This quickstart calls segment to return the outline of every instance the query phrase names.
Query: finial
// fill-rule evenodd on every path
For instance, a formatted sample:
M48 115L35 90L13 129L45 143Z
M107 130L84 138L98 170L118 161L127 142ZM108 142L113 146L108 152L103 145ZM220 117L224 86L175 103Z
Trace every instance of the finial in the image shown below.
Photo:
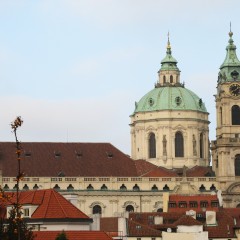
M231 38L233 34L233 32L231 30L231 20L230 22L230 28L229 37Z
M170 35L168 30L168 36L167 34L168 38L167 49L171 49L171 47L169 37Z

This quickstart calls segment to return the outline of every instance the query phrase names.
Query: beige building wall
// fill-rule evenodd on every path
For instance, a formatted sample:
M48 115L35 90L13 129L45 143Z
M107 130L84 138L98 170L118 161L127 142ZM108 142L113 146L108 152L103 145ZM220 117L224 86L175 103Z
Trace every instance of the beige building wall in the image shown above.
M202 166L209 166L209 143L208 114L206 113L194 111L156 111L154 112L149 112L137 113L131 117L131 127L132 159L144 159L158 166L161 166L169 169L176 168L182 168L184 165L190 168L197 165ZM178 131L182 132L184 139L184 157L175 158L175 135ZM149 158L149 137L150 133L154 133L156 137L156 158ZM203 134L204 150L203 158L200 158L200 147L199 145L201 132ZM163 138L166 138L166 150L164 154Z

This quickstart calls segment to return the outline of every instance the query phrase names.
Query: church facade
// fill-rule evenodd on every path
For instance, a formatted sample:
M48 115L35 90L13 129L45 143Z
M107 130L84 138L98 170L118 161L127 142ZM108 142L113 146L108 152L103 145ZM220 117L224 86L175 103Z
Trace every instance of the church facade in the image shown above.
M168 39L166 56L161 62L161 66L158 72L158 81L153 89L136 102L130 125L131 131L131 158L110 144L103 143L22 143L21 166L26 175L20 185L20 190L54 188L89 216L99 212L103 217L122 216L127 212L147 212L168 211L168 203L170 194L198 195L215 194L222 195L223 207L236 207L240 205L240 107L239 103L240 95L240 63L236 54L236 48L230 31L226 57L220 68L217 84L217 92L215 97L217 118L216 140L209 142L209 126L208 113L203 100L184 85L180 80L180 71L177 65L177 61L172 55L172 50ZM16 164L15 147L14 143L0 142L0 167L1 171L0 182L5 191L16 189ZM212 156L212 167L210 163L210 149Z

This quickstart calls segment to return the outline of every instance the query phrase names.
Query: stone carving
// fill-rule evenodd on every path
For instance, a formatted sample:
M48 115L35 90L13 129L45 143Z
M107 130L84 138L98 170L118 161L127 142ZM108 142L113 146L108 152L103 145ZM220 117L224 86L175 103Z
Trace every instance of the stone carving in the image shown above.
M193 141L192 139L193 147L193 156L197 156L196 145L196 141L194 133L193 136Z
M167 151L166 147L167 149L167 144L166 135L163 135L163 142L162 140L163 146L163 156L167 156Z

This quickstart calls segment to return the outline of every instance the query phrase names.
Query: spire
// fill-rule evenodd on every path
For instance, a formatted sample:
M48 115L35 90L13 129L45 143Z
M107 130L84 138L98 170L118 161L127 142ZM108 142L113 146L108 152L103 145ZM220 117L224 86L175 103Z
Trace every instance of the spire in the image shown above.
M227 47L226 48L227 53L225 59L223 63L220 67L220 69L224 68L225 67L235 67L240 66L240 62L237 57L236 52L236 47L232 38L233 34L233 32L231 30L231 21L230 24L230 31L228 35L229 35L229 39L228 43L229 43Z
M223 63L220 67L220 71L218 80L220 84L221 83L224 82L240 80L239 78L240 70L240 62L238 59L236 52L236 47L232 38L233 34L231 27L231 21L230 24L230 30L228 34L229 36L228 44L226 48L226 52L227 51L225 59Z
M169 36L169 32L168 31L167 45L166 50L166 54L165 58L161 61L161 67L159 71L158 72L159 78L159 82L160 86L172 85L179 84L180 82L180 71L177 66L177 61L172 55L170 40Z
M168 33L167 37L168 35L167 47L166 47L167 49L165 58L161 61L162 66L164 63L171 63L175 65L177 64L177 60L176 59L172 57L171 44L170 46L169 31Z

